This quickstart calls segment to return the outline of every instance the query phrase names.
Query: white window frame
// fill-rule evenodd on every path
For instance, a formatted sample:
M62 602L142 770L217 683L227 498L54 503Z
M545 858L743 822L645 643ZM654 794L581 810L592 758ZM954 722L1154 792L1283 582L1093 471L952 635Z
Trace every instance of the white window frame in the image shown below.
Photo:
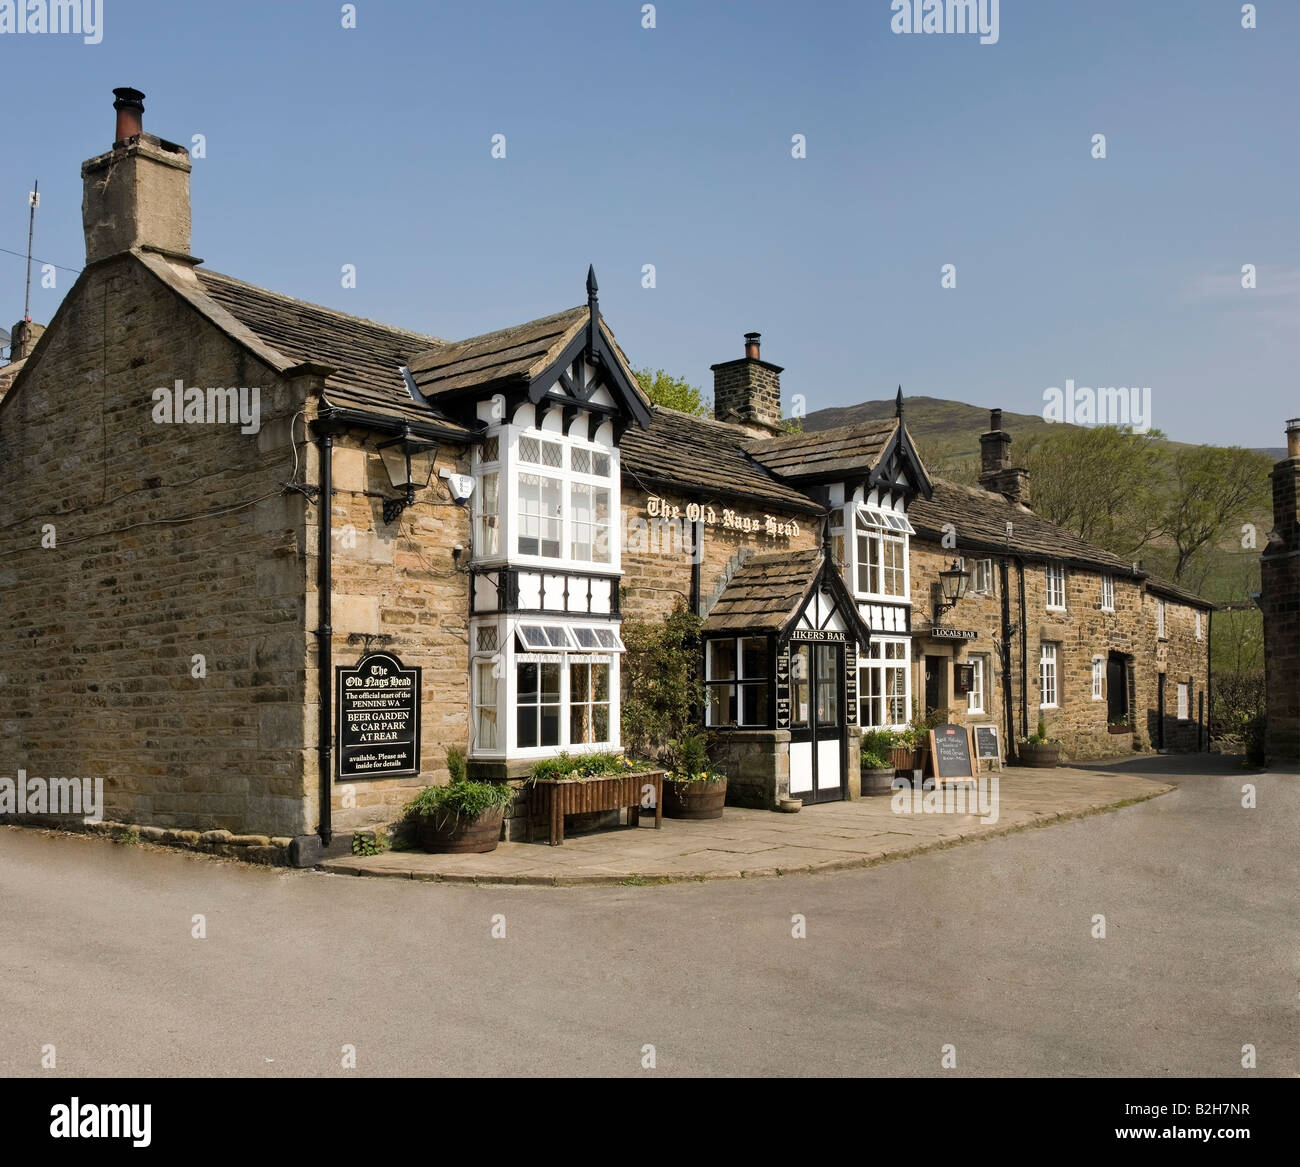
M972 566L971 591L975 594L992 596L996 594L995 578L992 558L985 557L971 560ZM982 572L984 576L984 586L980 586L980 578ZM963 560L963 565L967 561Z
M1046 599L1045 606L1048 611L1067 611L1066 584L1067 575L1065 565L1060 563L1048 563L1045 568ZM1053 599L1058 592L1060 603L1054 603Z
M864 731L884 728L896 730L906 729L909 723L911 706L912 673L910 656L911 642L907 638L873 635L867 651L859 654L858 673L858 709L859 723ZM891 672L902 677L903 693L889 695L889 677ZM871 702L879 702L881 721L877 723L864 716ZM870 675L873 671L879 674L879 693L873 697ZM884 720L892 712L902 712L899 720ZM887 655L886 645L893 646L894 656ZM891 700L895 703L896 709L890 710Z
M478 629L490 626L497 628L496 651L476 650L471 653L471 706L474 712L471 756L476 758L533 760L556 756L562 749L572 753L620 750L620 731L621 654L626 650L615 622L575 618L517 617L501 614L474 620L471 626L471 647L478 644ZM518 746L518 667L520 663L555 664L560 665L559 741L556 745ZM609 741L592 743L571 741L571 719L574 705L570 665L588 663L609 664ZM496 696L496 742L494 746L480 740L483 677L482 664L495 668ZM523 648L528 643L524 629L560 628L562 644L553 645L549 634L546 649ZM589 648L582 642L589 639L584 630L591 630L603 640L612 640L612 647Z
M1043 641L1040 645L1040 708L1060 708L1059 673L1059 665L1060 655L1058 642Z
M476 467L474 563L508 564L551 570L621 573L621 473L618 449L611 443L565 434L544 424L540 428L525 421L500 425L485 434L498 440L498 457L494 462L480 459ZM559 556L552 556L518 550L524 526L520 475L527 473L559 482ZM609 506L604 521L590 520L592 539L583 545L608 548L607 559L575 556L575 534L590 521L578 522L575 488L608 490ZM559 467L523 460L520 443L524 438L561 446ZM497 474L497 502L495 515L487 508L491 500L486 485L491 474ZM588 454L592 473L574 469L575 455ZM608 461L609 475L605 476L594 473L598 458ZM488 545L487 532L490 519L496 532L495 550Z
M1115 594L1114 589L1115 579L1113 575L1107 573L1101 575L1101 611L1106 612L1115 612Z
M1200 611L1195 611L1195 638L1198 642L1202 640L1202 615Z
M910 602L910 536L916 533L905 515L881 507L858 503L853 508L852 530L844 532L851 545L851 587L856 597L895 603ZM886 571L884 562L886 545L896 548L901 558L901 590L896 594L870 588L883 588ZM868 561L863 558L864 543L876 545L878 557L878 566L873 578ZM868 572L868 589L861 586L862 572Z
M986 703L986 669L985 665L986 657L982 655L972 655L966 663L973 665L973 685L967 696L967 714L987 714Z
M1091 663L1092 667L1091 680L1091 699L1095 701L1102 700L1104 695L1105 659L1100 656L1094 656Z
M1166 618L1165 601L1162 599L1157 599L1157 639L1167 639L1166 632Z
M1190 687L1189 682L1177 682L1176 696L1177 704L1177 718L1181 723L1190 720Z

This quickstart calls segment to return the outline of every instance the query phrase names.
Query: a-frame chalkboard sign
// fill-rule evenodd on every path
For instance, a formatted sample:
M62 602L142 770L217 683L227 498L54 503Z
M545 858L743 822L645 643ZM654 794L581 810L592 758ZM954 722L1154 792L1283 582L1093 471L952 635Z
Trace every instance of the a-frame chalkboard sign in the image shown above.
M952 724L943 724L935 727L929 731L925 775L936 778L936 784L947 782L975 782L974 749L970 730L966 727Z

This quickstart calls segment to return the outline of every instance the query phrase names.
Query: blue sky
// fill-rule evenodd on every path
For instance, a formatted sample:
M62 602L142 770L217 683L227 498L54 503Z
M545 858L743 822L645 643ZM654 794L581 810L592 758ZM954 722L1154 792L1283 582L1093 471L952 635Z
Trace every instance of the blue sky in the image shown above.
M655 29L642 28L642 0L479 0L472 4L357 0L356 29L343 29L338 2L104 2L102 44L73 37L0 35L0 94L6 114L0 161L0 248L25 250L30 179L41 178L35 255L74 268L83 262L79 163L112 144L111 88L129 84L146 92L145 129L184 144L203 133L208 156L193 163L194 250L211 268L309 300L451 339L503 327L581 302L587 263L596 264L604 312L634 364L662 368L711 389L710 364L740 356L744 331L762 331L764 357L782 365L786 405L799 393L810 410L905 392L1038 413L1049 386L1151 386L1154 424L1178 440L1280 446L1284 419L1300 414L1300 165L1298 161L1300 2L1263 0L1256 31L1243 30L1239 0L1002 0L996 45L963 35L894 35L889 0L848 3L670 0L655 4ZM0 319L7 328L22 315L24 261L0 252ZM57 290L33 289L33 318L47 322L74 277L61 271ZM940 267L956 264L957 288L940 287ZM341 287L341 265L356 264L357 288ZM1092 134L1106 134L1107 158L1091 157ZM1256 264L1258 287L1240 288L1245 263ZM792 158L791 135L806 134L807 157ZM491 158L491 136L506 135L506 158ZM655 264L656 288L642 288L642 265Z

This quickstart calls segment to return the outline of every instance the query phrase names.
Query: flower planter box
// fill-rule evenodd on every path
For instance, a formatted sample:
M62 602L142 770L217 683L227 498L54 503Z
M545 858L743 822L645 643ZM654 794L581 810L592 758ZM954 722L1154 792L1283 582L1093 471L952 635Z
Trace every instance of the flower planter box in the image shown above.
M861 770L861 793L864 797L891 793L898 769L894 766L882 768L865 768ZM909 766L908 775L910 779L911 774Z
M1043 768L1055 768L1059 763L1060 743L1032 744L1022 744L1017 746L1019 762L1023 766Z
M543 822L548 826L550 846L561 845L564 840L564 816L628 808L628 826L638 826L643 790L648 785L654 787L655 829L661 829L663 812L663 770L638 773L580 779L543 779L532 781L528 787L528 842L533 841L535 827Z
M671 818L690 820L704 820L721 818L724 810L727 785L727 779L723 777L702 782L677 782L670 779L665 780L663 788L664 800L664 814Z
M1133 730L1132 726L1126 725L1112 725L1107 726L1109 734L1132 734Z
M459 817L453 812L442 812L420 816L417 820L417 837L420 845L425 851L439 853L486 853L495 849L499 841L505 808L495 807L474 818Z
M896 772L905 772L910 779L912 771L922 768L923 762L923 750L900 746L892 748L891 761Z

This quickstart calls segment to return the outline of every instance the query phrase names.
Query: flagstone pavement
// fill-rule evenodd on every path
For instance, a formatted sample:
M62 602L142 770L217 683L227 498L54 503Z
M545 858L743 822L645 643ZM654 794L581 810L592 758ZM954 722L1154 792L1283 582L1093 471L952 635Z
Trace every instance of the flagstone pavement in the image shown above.
M787 875L860 868L891 859L1110 810L1168 792L1173 785L1133 774L1107 770L1009 768L999 777L996 821L983 822L979 813L902 813L893 795L809 806L794 815L728 807L721 819L706 821L663 820L662 829L655 830L652 815L642 814L640 825L567 836L561 846L503 842L492 852L476 855L429 854L421 851L392 851L373 857L348 856L323 863L320 868L332 873L454 882L563 886L586 884L629 884ZM908 804L921 795L907 791Z

